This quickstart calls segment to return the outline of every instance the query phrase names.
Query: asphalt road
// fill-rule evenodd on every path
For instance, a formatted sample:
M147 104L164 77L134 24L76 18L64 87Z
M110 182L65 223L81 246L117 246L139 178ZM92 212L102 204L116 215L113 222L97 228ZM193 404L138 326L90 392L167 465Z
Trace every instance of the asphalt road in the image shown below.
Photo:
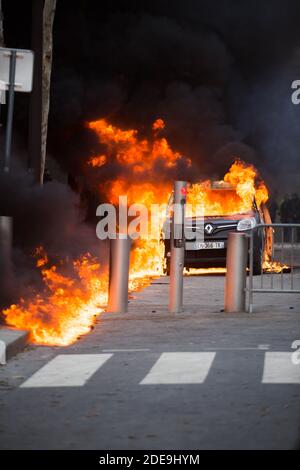
M254 314L224 314L223 309L224 276L205 277L185 277L185 312L179 315L167 314L168 290L168 278L159 279L131 299L129 313L122 315L102 314L93 331L75 344L65 348L31 346L0 369L0 449L157 449L293 449L300 446L300 366L292 363L292 343L300 338L300 295L256 295ZM296 274L296 283L300 282L300 273Z

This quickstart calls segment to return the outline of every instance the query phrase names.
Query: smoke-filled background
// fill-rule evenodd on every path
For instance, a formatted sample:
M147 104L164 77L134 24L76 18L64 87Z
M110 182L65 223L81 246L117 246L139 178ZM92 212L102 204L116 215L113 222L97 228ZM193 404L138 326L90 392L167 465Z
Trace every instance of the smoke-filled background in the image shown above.
M297 0L236 1L187 0L183 2L175 0L140 0L101 2L95 0L66 2L58 0L54 28L54 54L49 137L49 151L66 172L80 173L81 162L87 155L96 150L97 140L82 127L85 120L105 117L122 126L134 127L146 133L155 118L162 117L167 123L166 134L174 147L197 162L200 173L212 174L223 173L235 154L257 165L272 184L278 173L282 183L282 176L299 171L300 134L298 128L300 110L291 103L291 82L300 76L299 38L299 25L300 4ZM29 47L30 2L18 2L11 0L4 5L7 18L6 41L8 45ZM11 18L16 16L23 18L16 29ZM20 121L24 118L19 108Z
M166 135L174 147L197 162L200 173L223 175L234 154L258 165L271 185L275 176L291 173L299 171L300 136L298 123L300 110L291 103L291 82L300 76L299 40L299 2L291 0L240 1L232 0L214 1L188 0L184 2L162 0L146 1L135 0L111 2L72 2L72 7L58 3L55 31L55 48L51 120L51 150L68 169L93 147L80 131L84 120L104 116L121 125L147 130L155 117L162 117L167 123Z
M86 161L89 156L102 151L96 136L83 124L89 120L104 118L123 128L136 128L146 137L154 120L160 116L166 123L165 134L173 148L191 158L198 171L197 177L222 176L236 156L256 165L272 191L279 190L280 194L297 189L299 179L300 129L300 108L291 103L291 82L300 78L300 3L296 0L239 0L150 0L139 0L104 2L94 0L69 2L58 0L54 26L54 47L48 144L49 162L54 160L60 169L59 174L70 178L83 191L94 192L95 182L91 176L87 177ZM17 238L33 246L40 240L56 252L60 252L60 241L74 239L68 246L76 247L80 238L74 234L86 216L76 209L80 204L78 198L66 184L55 182L47 183L42 191L31 187L22 175L18 185L19 197L10 201L11 211L18 221ZM31 2L4 1L4 30L6 46L30 48ZM29 96L16 96L14 157L26 166L27 124ZM1 202L10 200L12 184L2 181L1 186ZM94 173L98 185L101 178L99 171ZM24 228L24 239L20 229L21 223ZM103 180L109 176L102 172Z

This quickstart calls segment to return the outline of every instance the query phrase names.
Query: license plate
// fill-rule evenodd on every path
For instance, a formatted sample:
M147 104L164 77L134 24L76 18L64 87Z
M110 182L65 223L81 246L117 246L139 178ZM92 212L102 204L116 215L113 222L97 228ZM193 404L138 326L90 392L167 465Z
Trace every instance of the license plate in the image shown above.
M196 250L215 249L224 249L225 247L225 243L223 242L187 242L186 245L186 249L189 250Z

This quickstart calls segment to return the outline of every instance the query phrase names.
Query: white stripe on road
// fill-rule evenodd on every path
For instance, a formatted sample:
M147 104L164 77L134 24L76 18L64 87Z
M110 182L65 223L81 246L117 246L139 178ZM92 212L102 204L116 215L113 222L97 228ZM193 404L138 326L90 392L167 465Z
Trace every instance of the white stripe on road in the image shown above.
M150 351L150 349L103 349L103 352L146 352Z
M203 383L207 376L213 361L216 354L215 352L181 352L177 353L162 353L159 358L145 378L139 384L196 384Z
M266 352L265 355L262 383L267 384L300 384L300 364L297 365L292 363L292 352Z
M70 387L83 386L91 377L113 354L69 354L67 355L59 355L57 356L34 374L19 387L23 388L42 387Z

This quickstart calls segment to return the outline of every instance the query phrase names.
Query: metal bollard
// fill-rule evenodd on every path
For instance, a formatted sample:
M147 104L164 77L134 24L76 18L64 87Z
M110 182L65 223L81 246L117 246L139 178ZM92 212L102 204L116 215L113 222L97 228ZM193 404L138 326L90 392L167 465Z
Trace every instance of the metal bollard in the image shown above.
M10 292L12 289L13 274L12 257L12 224L13 220L12 217L0 216L0 298L3 302L8 297Z
M115 239L110 239L110 255L109 278L109 294L107 311L113 313L125 313L128 309L128 290L129 268L131 241L131 237L123 238L127 235L117 234Z
M179 213L175 215L175 221L173 213L171 227L171 251L170 274L169 303L169 313L178 313L182 312L183 304L183 280L184 258L185 249L184 226L186 195L187 182L181 181L175 181L174 186L174 204L179 204Z
M248 236L244 233L237 233L233 232L229 233L227 245L227 253L226 266L227 270L225 284L225 312L231 313L246 312L246 276L248 245Z

